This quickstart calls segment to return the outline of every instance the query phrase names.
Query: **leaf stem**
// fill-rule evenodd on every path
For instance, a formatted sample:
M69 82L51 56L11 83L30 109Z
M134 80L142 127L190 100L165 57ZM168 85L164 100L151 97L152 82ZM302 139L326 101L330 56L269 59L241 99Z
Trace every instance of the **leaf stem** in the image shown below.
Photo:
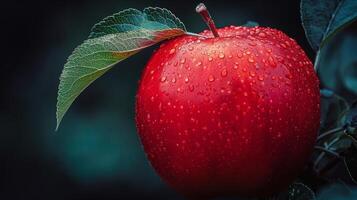
M202 35L190 32L186 32L185 34L187 35L194 36L198 37L209 38L209 37Z
M320 61L320 49L318 49L318 52L317 50L316 55L314 63L314 69L317 74L318 70L318 66Z
M322 160L326 153L324 150L323 153L322 151L316 159L314 163L314 167L316 170L316 168L321 160ZM337 142L338 142L341 136L335 138L329 143L324 145L326 146L324 148L328 150Z
M346 128L342 126L343 127L338 127L330 130L321 134L317 137L317 141L318 141L326 137L336 133L344 130Z
M352 136L354 135L348 134L346 134L347 137L356 145L357 145L357 140Z
M320 146L317 146L313 147L317 150L320 150L329 154L336 157L340 157L341 156L337 153L324 147Z

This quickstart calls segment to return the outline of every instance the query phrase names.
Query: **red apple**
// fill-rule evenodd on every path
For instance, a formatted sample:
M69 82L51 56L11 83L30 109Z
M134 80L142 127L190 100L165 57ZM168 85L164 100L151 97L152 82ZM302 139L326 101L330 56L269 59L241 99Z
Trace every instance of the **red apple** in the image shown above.
M182 36L166 42L152 56L143 73L137 95L136 110L137 127L145 150L152 165L164 181L183 194L195 197L208 197L234 195L253 196L270 195L286 187L296 178L311 154L319 127L319 81L307 56L296 42L280 31L274 29L261 27L240 27L230 26L218 30L219 37L213 37L211 32L205 31L201 34L206 37Z

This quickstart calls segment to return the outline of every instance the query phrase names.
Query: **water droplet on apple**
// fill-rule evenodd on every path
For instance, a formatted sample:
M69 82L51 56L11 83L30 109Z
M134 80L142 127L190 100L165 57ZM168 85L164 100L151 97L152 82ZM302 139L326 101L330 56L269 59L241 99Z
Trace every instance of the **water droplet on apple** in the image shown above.
M171 80L173 84L174 83L176 82L176 78L175 77Z
M180 61L181 64L184 64L186 60L185 58L182 58Z
M221 72L221 76L224 77L228 76L227 75L227 70L224 68Z
M236 62L233 67L234 69L238 69L238 65L240 65Z
M188 83L189 82L189 78L187 77L184 79L185 83Z
M169 53L170 54L171 54L175 53L176 49L174 48L172 48Z
M277 65L273 57L271 56L269 56L268 61L270 66L274 68L277 66Z
M191 92L194 91L194 86L193 85L189 85L189 89Z
M225 56L223 53L219 53L219 58L223 59Z
M167 81L166 80L166 76L162 76L164 77L161 77L160 81L163 82Z
M252 63L255 62L254 58L253 57L249 57L248 60L248 62Z
M215 77L211 74L210 76L209 74L208 80L209 82L213 82L215 79Z
M162 109L162 103L160 102L158 107L160 112Z
M261 31L258 35L260 37L264 37L262 38L266 37L266 34L262 32Z
M208 57L208 60L211 61L214 59L212 57Z

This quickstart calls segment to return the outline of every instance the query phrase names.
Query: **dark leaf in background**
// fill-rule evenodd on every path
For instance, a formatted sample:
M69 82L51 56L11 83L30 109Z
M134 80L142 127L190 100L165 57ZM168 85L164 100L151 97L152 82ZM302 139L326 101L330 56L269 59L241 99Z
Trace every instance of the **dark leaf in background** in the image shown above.
M345 122L345 124L346 124L352 127L353 128L357 128L357 105L355 102L350 108L346 114L344 118Z
M353 141L354 145L357 146L357 102L356 102L351 105L349 110L347 111L345 115L342 119L346 127L346 129L345 131L350 140Z
M321 83L323 86L332 90L339 94L344 94L350 101L357 98L357 34L355 30L349 30L340 34L328 43L325 47L321 49L320 56L320 61L318 73Z
M320 49L331 36L344 27L350 23L357 19L357 0L301 0L301 16L304 29L308 40L312 48L316 51Z
M348 150L345 156L344 162L348 171L349 174L354 183L356 183L357 185L357 147L354 145L352 145Z
M317 200L353 200L357 199L357 191L355 188L347 186L344 184L334 184L332 185L327 187L321 190L318 194Z
M340 139L335 144L331 146L331 150L335 151L336 152L343 152L350 147L351 147L352 143L352 140L348 137L340 137Z
M319 129L323 130L335 128L338 124L339 120L343 115L344 112L348 110L349 106L347 102L341 97L333 92L333 91L326 89L322 89L321 91L320 89L321 97L321 119L320 117L321 124L321 128Z

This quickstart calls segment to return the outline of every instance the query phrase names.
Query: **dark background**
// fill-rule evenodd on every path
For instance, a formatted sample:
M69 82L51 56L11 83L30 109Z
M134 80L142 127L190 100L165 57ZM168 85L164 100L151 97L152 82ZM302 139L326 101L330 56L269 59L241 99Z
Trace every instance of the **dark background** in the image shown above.
M184 22L190 32L199 32L206 28L200 17L193 11L199 1L165 1L125 0L87 1L89 0L23 1L14 0L1 2L0 23L1 74L0 81L1 94L0 104L0 199L102 199L182 199L179 195L165 185L155 173L146 159L135 129L134 112L135 93L140 74L152 52L157 46L149 48L117 65L114 69L98 80L79 97L66 115L58 132L55 132L55 114L56 96L60 73L67 58L75 47L86 39L92 26L106 16L130 7L142 9L148 6L166 7ZM298 42L312 59L313 53L305 38L303 29L300 23L299 0L260 1L256 0L242 1L212 1L205 2L215 20L217 26L240 25L249 20L256 21L262 26L269 26L283 31Z

